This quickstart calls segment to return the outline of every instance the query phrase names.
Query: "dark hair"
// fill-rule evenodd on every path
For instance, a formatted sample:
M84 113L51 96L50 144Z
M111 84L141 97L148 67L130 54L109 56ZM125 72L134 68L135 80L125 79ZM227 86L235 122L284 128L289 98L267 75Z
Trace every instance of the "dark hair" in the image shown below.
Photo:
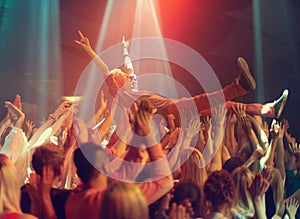
M98 145L92 143L81 144L80 148L77 148L74 152L74 162L77 169L77 173L82 182L86 184L87 183L93 178L99 175L101 170L102 172L103 170L103 165L108 161L108 157L107 152Z
M219 171L215 171L211 173L206 182L204 188L205 197L206 201L210 201L211 205L212 205L213 211L217 211L219 207L226 203L231 207L234 201L236 191L235 187L235 183L230 173L229 173L225 170L221 170Z
M227 160L226 161L223 165L222 169L225 170L226 170L230 173L231 173L238 167L242 166L244 162L243 161L241 158L237 157L232 157Z
M178 183L174 186L172 202L179 204L184 200L187 199L191 203L194 213L194 217L202 217L200 210L201 206L200 187L195 183L191 181L187 180Z
M65 157L65 155L63 149L57 146L52 143L48 143L37 148L36 149L33 155L32 160L32 165L34 170L38 175L42 175L43 167L47 165L51 165L53 168L54 172L54 176L58 176L62 175L60 170L64 163Z

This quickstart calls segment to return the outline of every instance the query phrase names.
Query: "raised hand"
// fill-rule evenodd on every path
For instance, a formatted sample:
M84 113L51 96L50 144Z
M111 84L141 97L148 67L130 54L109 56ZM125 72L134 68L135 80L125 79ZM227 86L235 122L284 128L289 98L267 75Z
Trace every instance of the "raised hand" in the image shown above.
M252 129L252 123L250 119L251 118L246 117L248 116L244 116L240 118L240 119L242 126L247 133L250 133Z
M182 205L178 205L175 203L173 203L171 207L168 219L186 219L190 217L190 216L186 211L185 207Z
M219 104L216 108L215 118L214 116L215 119L214 124L217 125L224 125L226 118L226 116L227 110L225 106L220 104L220 106Z
M289 146L290 152L295 155L300 155L300 144L299 144L296 142L292 143L290 143Z
M191 118L189 123L187 127L186 127L184 131L185 131L185 134L187 138L191 138L191 139L193 138L199 133L201 124L199 117L194 117L192 118Z
M262 198L262 197L265 193L269 187L270 183L261 175L263 174L256 174L256 175L249 190L249 191L251 195L253 200L257 199L258 198Z
M38 183L40 193L42 196L45 195L49 195L50 193L51 188L54 180L54 171L52 166L48 165L43 167L41 179L39 185Z
M10 119L14 124L15 127L22 128L25 118L25 114L17 107L15 105L8 101L5 102L5 106L8 110L8 114L9 112Z
M25 121L26 128L27 126L26 137L29 139L32 133L33 129L35 126L35 125L32 121L28 120Z
M36 125L32 122L34 121L26 120L25 125L26 123L27 130L28 130L32 131L35 126Z
M79 40L75 40L75 44L76 43L81 46L85 49L87 50L92 48L91 47L91 46L88 38L81 33L81 31L78 31L78 33L80 37L80 38Z
M206 133L210 134L212 129L212 121L211 117L207 116L206 115L203 119L203 126L206 132Z
M257 149L254 150L251 156L252 159L253 157L253 162L257 162L255 161L260 160L264 155L265 157L266 152L262 149L257 148Z
M271 182L272 178L271 174L270 173L270 169L268 168L264 168L261 173L262 178L268 182Z
M129 120L132 126L133 131L138 135L141 136L146 136L150 134L152 130L152 128L151 119L155 111L155 110L147 99L142 99L139 104L139 105L135 102L129 113Z
M69 109L72 104L68 101L63 101L57 108L51 116L56 120L68 109Z
M289 200L286 204L286 210L290 218L295 218L295 215L299 207L299 203L300 205L299 201L295 198L291 198L293 199L289 199Z
M22 109L21 98L19 94L18 93L15 97L15 99L13 103L16 107L22 111Z
M237 117L236 114L234 114L231 110L229 114L228 113L226 124L229 125L235 125L237 121Z
M125 41L125 36L123 36L122 39L122 43L124 48L127 49L128 49L130 44L129 45L129 41Z
M232 108L236 115L238 119L241 119L241 117L246 116L246 105L241 103L237 103L237 105L232 107Z
M288 133L288 128L289 130L290 125L287 119L285 119L281 122L283 123L285 128L284 131L286 133Z

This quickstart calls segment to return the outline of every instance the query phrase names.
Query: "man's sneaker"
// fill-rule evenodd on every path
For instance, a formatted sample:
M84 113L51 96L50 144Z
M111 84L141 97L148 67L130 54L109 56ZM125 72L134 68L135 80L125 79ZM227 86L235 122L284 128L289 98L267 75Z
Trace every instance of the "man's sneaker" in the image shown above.
M274 105L275 117L277 119L279 119L283 111L284 107L285 107L289 92L287 89L285 89L282 94L280 98L274 101Z
M256 86L256 84L255 80L252 75L250 71L247 63L244 58L240 57L238 57L237 61L239 68L239 83L244 89L248 91L251 90L255 90Z

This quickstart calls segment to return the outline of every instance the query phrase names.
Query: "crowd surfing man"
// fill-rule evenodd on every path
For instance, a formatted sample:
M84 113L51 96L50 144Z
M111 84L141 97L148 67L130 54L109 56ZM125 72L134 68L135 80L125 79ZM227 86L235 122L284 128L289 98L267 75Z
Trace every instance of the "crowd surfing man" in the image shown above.
M201 115L201 112L211 108L209 100L215 100L220 102L224 101L228 101L241 96L256 88L256 83L250 71L247 63L244 58L240 57L237 60L239 68L239 75L231 83L220 90L210 93L205 93L197 95L193 97L176 99L172 99L160 96L156 94L147 91L137 90L133 82L133 78L136 78L135 74L131 71L124 72L118 69L109 70L107 65L96 53L91 46L88 38L79 31L80 40L74 40L78 44L86 51L99 68L101 73L105 77L105 81L108 87L109 93L112 98L118 97L118 104L123 107L129 108L138 98L145 98L157 109L156 113L160 114L166 118L170 114L177 114L179 109L183 110L192 108L190 107L195 104L200 115Z

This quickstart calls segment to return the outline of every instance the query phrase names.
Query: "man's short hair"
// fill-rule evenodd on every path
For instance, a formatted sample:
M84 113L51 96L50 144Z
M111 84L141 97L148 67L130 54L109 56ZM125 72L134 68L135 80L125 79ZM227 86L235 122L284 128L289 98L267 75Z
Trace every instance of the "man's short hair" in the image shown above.
M54 176L60 176L61 174L61 167L63 166L65 158L65 154L62 148L61 148L57 146L52 143L48 143L37 148L34 153L32 159L32 166L34 170L38 175L42 175L43 167L49 165L53 167L54 172Z
M77 174L83 183L87 183L93 178L99 175L103 170L104 164L108 162L109 161L108 152L107 152L102 148L100 146L93 143L86 143L81 145L80 144L80 148L77 148L74 152L74 162L77 169Z

